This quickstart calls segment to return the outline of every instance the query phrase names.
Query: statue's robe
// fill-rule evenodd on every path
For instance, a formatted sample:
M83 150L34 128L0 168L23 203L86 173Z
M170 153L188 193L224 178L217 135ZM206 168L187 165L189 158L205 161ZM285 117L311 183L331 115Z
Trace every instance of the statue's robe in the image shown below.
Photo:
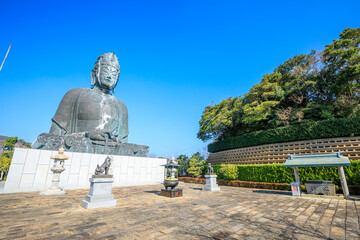
M127 109L124 103L109 93L104 93L96 88L91 89L87 88L75 88L77 89L72 89L66 93L61 102L54 117L52 118L53 124L56 124L61 130L61 135L68 135L74 133L89 132L94 130L103 131L109 131L123 143L127 143L128 138L128 116ZM49 133L59 134L58 129L52 127Z

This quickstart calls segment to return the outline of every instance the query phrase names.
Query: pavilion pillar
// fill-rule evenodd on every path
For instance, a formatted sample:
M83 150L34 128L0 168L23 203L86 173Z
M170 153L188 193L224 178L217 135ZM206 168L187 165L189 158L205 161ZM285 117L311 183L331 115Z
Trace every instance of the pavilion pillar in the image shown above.
M301 187L300 178L299 174L298 167L294 167L295 181L296 182L298 183L299 187L299 191L301 194Z
M350 199L350 196L347 183L344 171L343 166L338 166L338 170L339 174L342 187L343 193L346 199Z
M300 186L300 179L299 174L298 167L294 167L295 181L299 183Z

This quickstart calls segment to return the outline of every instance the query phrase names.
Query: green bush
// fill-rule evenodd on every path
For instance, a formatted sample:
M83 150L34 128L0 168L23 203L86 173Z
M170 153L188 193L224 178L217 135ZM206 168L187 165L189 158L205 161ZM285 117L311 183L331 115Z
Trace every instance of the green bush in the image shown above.
M257 165L233 165L237 167L238 178L236 180L244 181L257 182L280 183L289 183L295 181L293 168L288 167L284 167L283 164L261 164ZM341 185L338 173L337 167L307 167L303 168L299 168L299 172L301 184L305 184L306 180L331 180L335 184L341 188ZM346 178L349 185L360 185L360 160L354 160L349 167L344 167ZM218 176L218 179L228 179L221 170L221 165L213 165L214 171Z
M2 158L3 156L8 158L12 159L14 152L13 150L4 150L1 155Z
M14 148L16 141L17 143L18 138L16 137L7 137L7 138L4 143L3 145L4 149L11 150Z
M225 179L230 180L237 180L239 175L238 174L238 170L237 165L229 164L222 164L220 167L219 171Z
M360 118L343 118L341 119L336 119L305 123L303 124L293 125L272 129L253 132L234 137L221 141L214 142L208 145L208 152L216 152L224 150L267 144L295 141L314 139L324 138L343 137L356 136L360 135Z

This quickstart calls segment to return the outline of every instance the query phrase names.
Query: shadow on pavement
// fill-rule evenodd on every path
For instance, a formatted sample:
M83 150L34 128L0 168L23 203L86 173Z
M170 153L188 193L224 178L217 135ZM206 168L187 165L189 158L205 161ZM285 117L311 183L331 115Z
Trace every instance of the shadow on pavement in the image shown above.
M161 195L161 191L145 191L146 193L150 193L158 195Z
M279 191L271 190L255 190L252 192L257 193L268 194L279 195L283 195L292 196L292 193L290 192Z

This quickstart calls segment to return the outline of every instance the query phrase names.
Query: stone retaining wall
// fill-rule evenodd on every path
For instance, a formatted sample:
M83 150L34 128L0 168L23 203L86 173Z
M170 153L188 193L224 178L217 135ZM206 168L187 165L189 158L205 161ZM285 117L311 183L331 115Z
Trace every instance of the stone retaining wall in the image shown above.
M53 174L50 169L53 165L53 160L50 159L50 155L57 155L56 151L16 148L14 154L7 179L5 183L4 189L0 190L0 193L18 192L41 191L50 187ZM117 156L113 155L113 165L112 170L114 177L114 181L113 186L121 186L142 185L157 184L162 182L164 177L164 167L159 165L166 164L167 160L162 158L131 157L127 156ZM62 173L59 186L65 189L77 189L89 187L89 179L94 172L97 165L103 163L107 155L69 152L65 152L65 155L69 156L70 160L65 160L65 171Z
M308 154L316 154L329 153L341 151L345 151L341 156L347 156L351 160L356 160L360 159L360 136L356 137L345 137L339 138L317 139L302 141L291 142L272 144L262 145L251 147L240 148L216 152L209 154L208 161L214 165L219 164L259 164L284 163L289 158L288 154L297 154L301 155Z

